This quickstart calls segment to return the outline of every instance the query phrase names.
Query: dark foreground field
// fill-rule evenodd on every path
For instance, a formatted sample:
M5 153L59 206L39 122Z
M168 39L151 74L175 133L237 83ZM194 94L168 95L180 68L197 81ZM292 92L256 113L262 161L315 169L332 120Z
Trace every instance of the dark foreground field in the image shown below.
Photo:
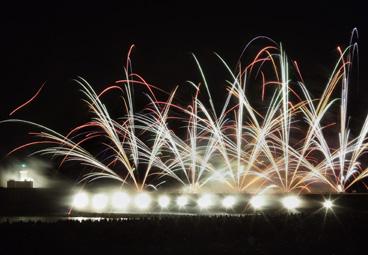
M195 216L135 217L117 220L102 220L98 222L86 221L60 221L52 223L38 222L4 222L0 224L1 242L1 254L101 254L245 254L367 254L368 238L366 234L368 223L368 215L364 213L325 214L325 213L291 215L283 214L235 216Z

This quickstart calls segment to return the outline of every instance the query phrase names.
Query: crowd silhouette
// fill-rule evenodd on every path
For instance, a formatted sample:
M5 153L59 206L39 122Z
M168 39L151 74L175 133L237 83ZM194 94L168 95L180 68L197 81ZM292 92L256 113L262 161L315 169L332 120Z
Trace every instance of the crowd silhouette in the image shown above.
M313 214L264 214L237 216L140 216L117 219L103 219L99 221L86 220L82 221L61 220L54 222L37 221L31 222L11 222L5 221L0 224L2 254L47 254L60 253L77 254L81 253L94 254L145 254L149 253L156 254L353 254L357 252L363 255L366 244L364 232L368 222L366 213L340 214L320 212Z

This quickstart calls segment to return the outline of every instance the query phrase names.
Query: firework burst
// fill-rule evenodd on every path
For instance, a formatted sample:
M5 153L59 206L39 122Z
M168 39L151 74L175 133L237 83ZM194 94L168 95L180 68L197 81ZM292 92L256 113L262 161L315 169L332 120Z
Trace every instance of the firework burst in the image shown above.
M14 149L11 153L29 146L40 145L46 146L33 154L50 155L60 158L60 162L73 161L85 166L90 171L80 180L89 182L104 178L113 179L140 191L176 182L189 192L196 192L214 187L218 190L259 193L271 190L279 192L315 192L321 189L338 192L343 192L368 176L368 168L361 163L362 156L367 152L368 115L357 137L353 137L349 131L347 114L349 81L356 45L352 43L344 50L338 49L339 59L320 97L313 98L303 80L296 62L292 65L282 48L273 45L262 48L248 64L238 64L235 72L218 56L231 78L224 87L225 100L220 110L215 106L210 87L198 59L194 57L203 80L199 83L188 82L194 91L191 102L187 105L181 105L175 102L178 88L169 93L164 93L158 88L150 84L132 70L129 50L125 71L125 79L118 80L97 94L84 78L74 79L80 86L84 101L90 109L91 120L74 128L64 136L44 126L24 120L11 119L2 122L28 123L42 131L31 133L36 140ZM117 119L112 119L102 97L114 90L120 91L125 115ZM143 110L137 111L133 103L133 90L138 86L142 86L149 103ZM249 88L260 84L262 107L258 107L248 93ZM172 128L170 122L174 119L185 127L184 135ZM327 113L338 108L338 123L328 121ZM86 144L94 141L102 151L98 154L91 153ZM36 97L40 90L29 101L12 111L12 115ZM331 128L338 132L336 139L327 134ZM338 141L338 146L331 146L331 139Z

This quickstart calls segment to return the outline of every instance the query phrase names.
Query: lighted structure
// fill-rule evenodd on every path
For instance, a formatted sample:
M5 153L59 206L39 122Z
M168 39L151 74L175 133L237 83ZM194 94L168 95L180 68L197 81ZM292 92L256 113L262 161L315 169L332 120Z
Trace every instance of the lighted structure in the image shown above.
M25 164L23 164L22 163L21 168L19 171L19 175L17 180L8 180L7 183L7 188L33 188L33 179L28 176L28 172L29 170Z

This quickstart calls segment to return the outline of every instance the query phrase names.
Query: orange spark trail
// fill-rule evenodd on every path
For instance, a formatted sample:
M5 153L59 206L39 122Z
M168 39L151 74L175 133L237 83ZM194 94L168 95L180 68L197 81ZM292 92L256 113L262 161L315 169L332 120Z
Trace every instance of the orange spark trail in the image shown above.
M11 112L10 112L9 116L11 116L19 110L31 103L40 93L42 89L46 83L47 82L44 82L34 95L28 100L24 103L17 107Z

